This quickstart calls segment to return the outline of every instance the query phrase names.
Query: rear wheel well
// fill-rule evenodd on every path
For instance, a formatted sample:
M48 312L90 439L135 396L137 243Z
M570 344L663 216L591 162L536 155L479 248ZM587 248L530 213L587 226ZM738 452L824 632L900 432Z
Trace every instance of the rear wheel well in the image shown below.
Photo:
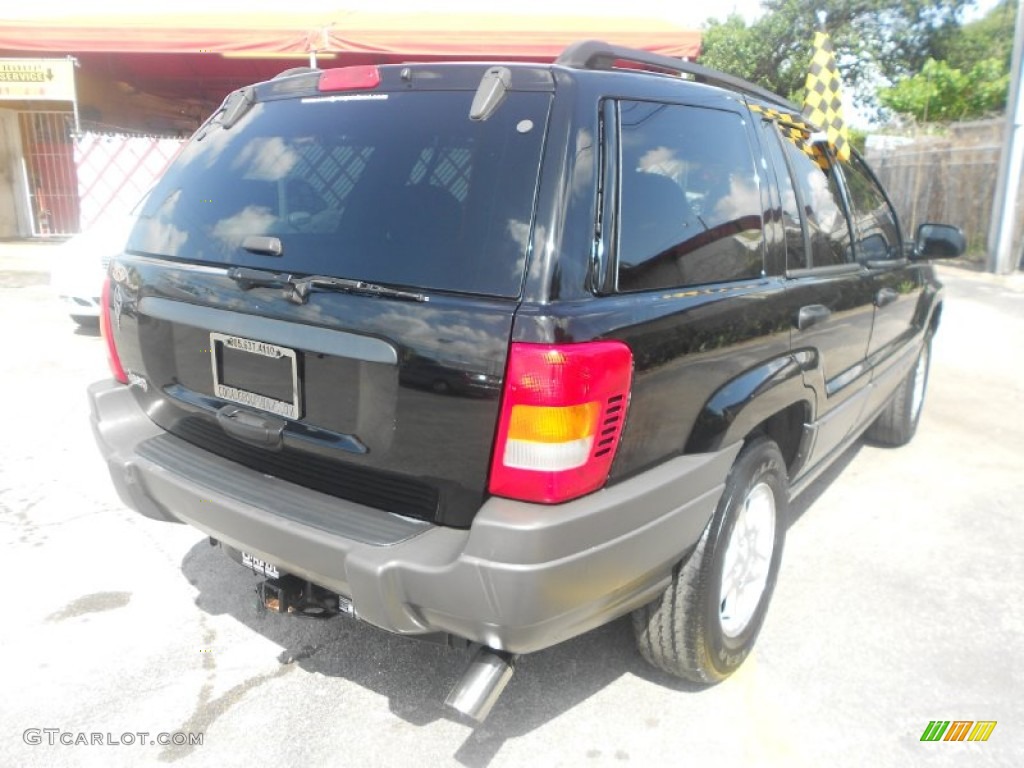
M809 405L805 402L796 402L766 419L751 431L745 439L745 443L749 443L761 435L767 437L777 444L786 464L788 474L791 478L798 467L795 466L799 456L801 440L803 435L803 428L809 417Z

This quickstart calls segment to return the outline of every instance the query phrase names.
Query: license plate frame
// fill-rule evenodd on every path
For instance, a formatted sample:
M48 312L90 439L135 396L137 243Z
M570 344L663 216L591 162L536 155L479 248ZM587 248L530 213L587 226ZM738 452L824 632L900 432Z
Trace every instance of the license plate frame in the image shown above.
M298 357L294 349L270 343L217 332L210 332L210 352L215 396L231 402L266 411L297 421L301 417L302 407L298 371ZM279 360L286 357L290 362L291 396L290 402L262 393L243 388L234 383L225 382L222 375L224 370L224 348L243 353L252 354Z

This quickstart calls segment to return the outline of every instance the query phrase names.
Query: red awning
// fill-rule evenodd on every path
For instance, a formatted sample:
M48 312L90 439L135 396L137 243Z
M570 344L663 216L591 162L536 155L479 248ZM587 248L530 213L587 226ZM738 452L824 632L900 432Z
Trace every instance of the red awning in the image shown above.
M472 13L375 13L366 11L205 13L164 13L140 11L129 14L80 13L75 16L32 15L27 11L19 18L0 18L0 57L76 57L81 66L76 77L83 123L105 129L187 135L232 89L270 78L287 68L306 65L315 50L320 68L446 59L554 60L568 44L581 39L597 39L677 57L697 58L701 34L658 19L598 16L587 17Z
M700 48L700 32L683 29L663 20L623 17L532 16L509 14L478 14L424 13L407 14L342 11L331 13L153 14L81 14L77 16L0 18L0 51L5 53L72 54L95 52L113 53L242 54L302 54L310 51L376 55L391 60L452 57L502 57L520 59L553 59L568 44L579 39L598 39L678 57L696 58Z

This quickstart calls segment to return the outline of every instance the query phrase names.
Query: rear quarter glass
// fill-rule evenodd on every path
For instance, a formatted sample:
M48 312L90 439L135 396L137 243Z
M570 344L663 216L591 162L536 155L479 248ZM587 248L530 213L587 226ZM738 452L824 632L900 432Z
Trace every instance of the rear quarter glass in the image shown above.
M328 275L403 286L506 297L518 296L523 278L544 134L551 97L548 93L514 92L486 122L469 120L472 91L431 91L317 95L258 103L229 130L216 125L194 137L150 195L127 245L131 252L201 263L248 266L302 274ZM247 251L240 246L252 234L279 238L284 250L279 258Z

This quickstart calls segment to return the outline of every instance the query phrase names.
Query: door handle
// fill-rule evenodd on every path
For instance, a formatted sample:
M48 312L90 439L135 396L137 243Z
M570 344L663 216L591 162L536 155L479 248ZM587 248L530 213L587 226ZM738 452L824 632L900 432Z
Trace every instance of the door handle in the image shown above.
M280 450L283 446L283 431L286 424L284 420L231 405L227 405L219 409L216 414L216 420L225 432L246 443L271 450Z
M831 310L826 306L819 304L812 304L800 308L797 316L796 327L800 330L804 330L831 317Z
M876 307L881 308L896 301L899 297L899 293L891 288L886 287L879 290L876 294L874 303Z

